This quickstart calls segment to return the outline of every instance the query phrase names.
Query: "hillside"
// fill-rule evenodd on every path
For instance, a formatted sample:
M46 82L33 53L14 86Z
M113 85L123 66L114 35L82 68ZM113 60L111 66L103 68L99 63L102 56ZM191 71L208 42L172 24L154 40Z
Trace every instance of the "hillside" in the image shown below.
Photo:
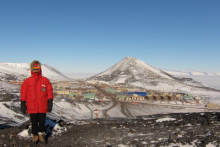
M171 147L175 146L188 147L207 147L207 146L211 147L218 146L220 143L219 119L220 117L219 113L187 113L185 114L171 114L165 115L157 114L159 115L142 116L134 118L127 118L107 119L85 120L76 121L72 124L68 124L64 125L58 129L54 127L53 132L50 136L46 137L47 141L48 141L46 146L51 147L85 147L83 146L96 147L98 146L103 147L135 147L140 146L147 147L162 146ZM31 137L26 138L16 135L21 133L21 128L17 127L13 127L6 129L0 130L0 145L3 146L17 146L15 147L31 146ZM58 134L57 134L61 129L66 130Z

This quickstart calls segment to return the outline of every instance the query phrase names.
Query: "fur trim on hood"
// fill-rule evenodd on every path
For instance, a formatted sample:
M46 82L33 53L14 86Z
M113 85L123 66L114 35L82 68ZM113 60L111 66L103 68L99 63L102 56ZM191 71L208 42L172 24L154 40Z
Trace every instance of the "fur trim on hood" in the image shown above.
M41 63L39 61L35 60L31 62L33 63L30 64L30 70L33 71L33 68L34 64L38 64L39 68L41 68Z

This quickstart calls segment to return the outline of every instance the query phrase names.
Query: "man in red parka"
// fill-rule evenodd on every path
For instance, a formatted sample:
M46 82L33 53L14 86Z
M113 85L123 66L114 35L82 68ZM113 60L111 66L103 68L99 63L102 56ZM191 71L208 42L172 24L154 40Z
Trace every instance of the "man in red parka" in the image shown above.
M38 61L34 60L30 65L31 73L31 77L27 78L23 83L21 86L21 110L25 115L26 111L30 115L30 119L32 126L33 142L37 144L38 142L42 143L46 143L44 137L45 129L45 125L46 113L52 111L53 101L53 88L50 82L47 78L42 76L41 63Z

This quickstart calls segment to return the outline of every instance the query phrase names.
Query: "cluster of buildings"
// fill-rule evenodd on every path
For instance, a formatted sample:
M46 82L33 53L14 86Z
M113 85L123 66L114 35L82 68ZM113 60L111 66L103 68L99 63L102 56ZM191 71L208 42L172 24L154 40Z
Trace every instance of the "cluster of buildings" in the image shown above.
M67 100L98 101L106 100L110 99L110 96L122 101L150 101L148 102L157 101L180 101L183 103L198 104L202 103L204 99L188 94L182 93L168 93L155 91L151 90L147 90L141 87L135 87L124 83L112 84L108 84L104 82L100 82L80 81L59 81L61 82L56 82L52 83L54 88L54 93L56 101L57 100Z
M120 93L124 92L131 91L141 91L146 93L143 88L138 88L124 84L112 84L110 85L105 83L101 83L97 82L98 83L92 83L84 81L59 81L61 82L56 82L52 83L54 90L55 98L58 99L63 98L87 100L107 100L109 96L108 95L108 94L117 96L115 97L119 99L119 95L123 95ZM105 94L98 89L96 88L98 87L106 92L105 93Z

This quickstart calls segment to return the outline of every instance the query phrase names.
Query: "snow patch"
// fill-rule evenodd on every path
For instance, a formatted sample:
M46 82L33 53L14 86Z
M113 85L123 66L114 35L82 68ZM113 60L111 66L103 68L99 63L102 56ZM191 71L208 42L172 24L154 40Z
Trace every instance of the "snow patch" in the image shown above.
M174 118L160 118L162 119L157 119L156 122L171 121L177 120Z

